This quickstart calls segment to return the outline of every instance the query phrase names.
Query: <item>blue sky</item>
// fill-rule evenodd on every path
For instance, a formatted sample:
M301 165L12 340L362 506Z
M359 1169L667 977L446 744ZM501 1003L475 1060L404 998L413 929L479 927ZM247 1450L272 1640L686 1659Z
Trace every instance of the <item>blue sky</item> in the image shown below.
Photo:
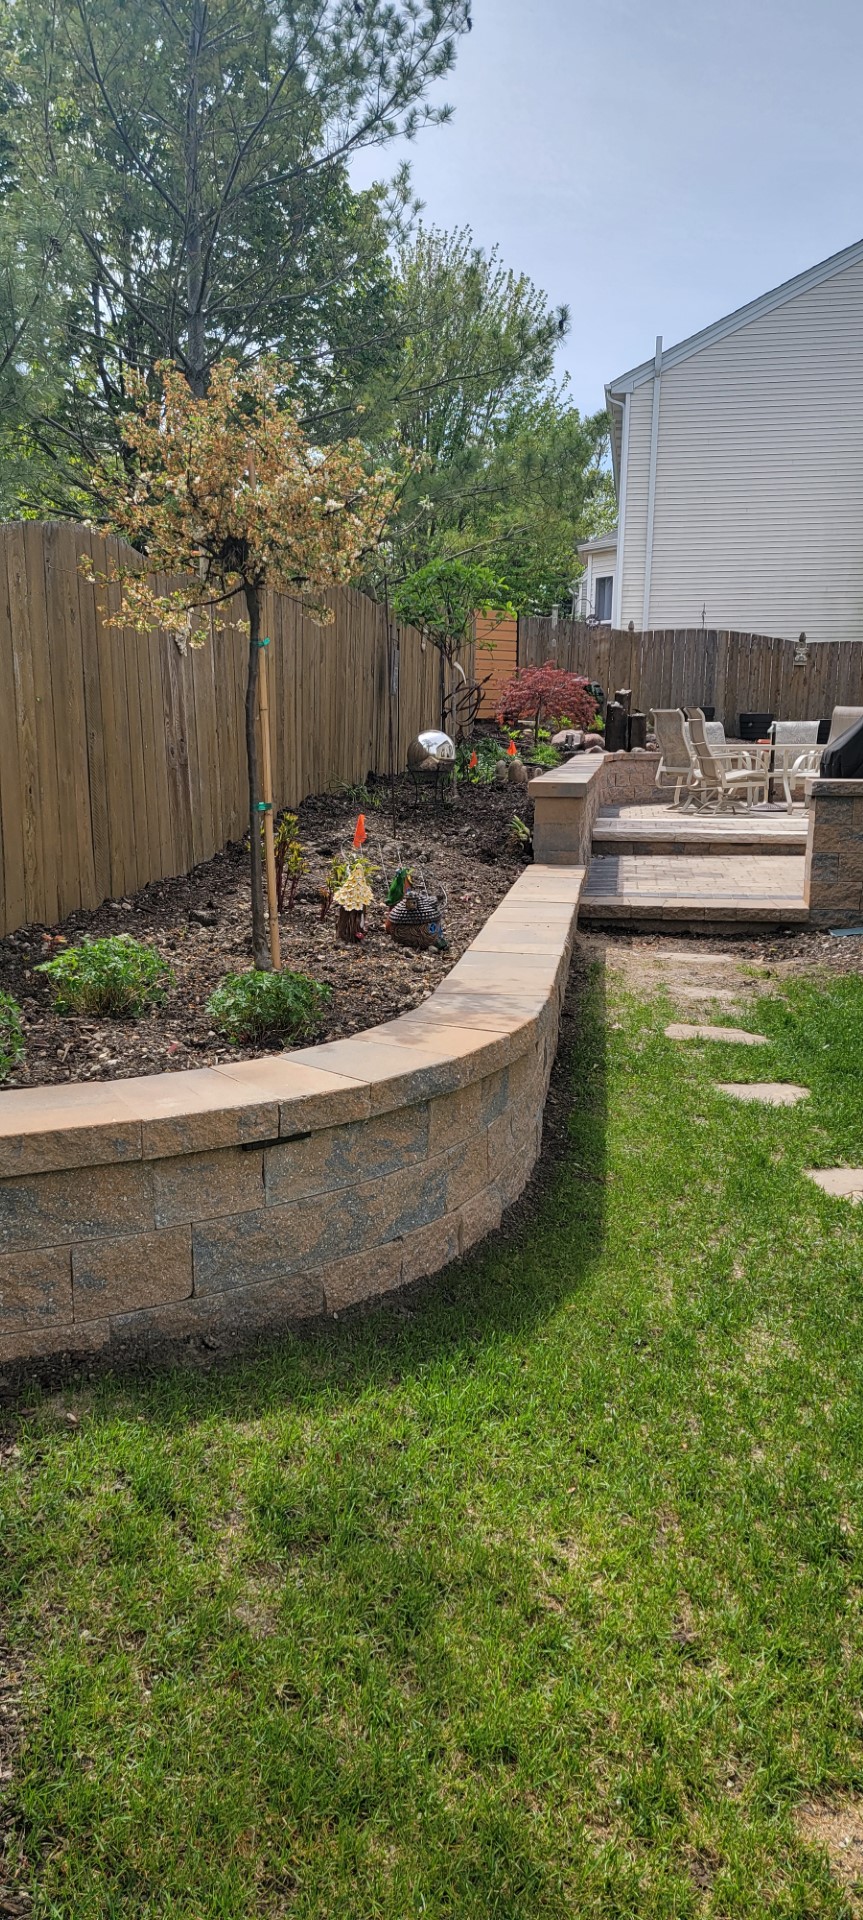
M468 224L481 245L499 243L506 263L527 272L555 300L570 303L573 325L559 364L570 373L573 400L586 411L602 406L604 382L651 355L658 331L667 346L863 235L863 9L857 0L824 0L820 7L794 0L606 0L591 6L551 0L474 0L474 31L460 43L457 68L439 90L456 108L453 124L424 134L407 150L427 222L447 227ZM362 157L357 182L381 175L398 149Z

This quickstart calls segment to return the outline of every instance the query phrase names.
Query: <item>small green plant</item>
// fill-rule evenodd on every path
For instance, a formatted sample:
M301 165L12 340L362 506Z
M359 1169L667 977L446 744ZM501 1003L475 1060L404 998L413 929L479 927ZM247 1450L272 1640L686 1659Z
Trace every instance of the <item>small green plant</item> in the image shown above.
M84 942L80 947L69 947L50 961L42 963L36 970L47 976L55 988L55 1010L61 1013L84 1013L115 1017L133 1017L161 1000L167 987L173 984L174 977L167 963L150 947L137 942L128 934Z
M456 765L457 780L467 780L470 785L479 786L489 785L493 782L495 765L505 754L507 749L497 740L484 736L472 742L464 742L457 748Z
M308 872L308 863L299 840L298 815L289 812L284 814L279 822L274 838L278 911L282 911L287 903L288 912L293 909L300 878Z
M528 847L531 841L531 830L523 820L516 813L511 820L511 836L515 845L519 850Z
M353 784L349 783L342 783L340 790L341 794L351 802L358 810L368 809L379 811L383 804L384 795L380 788L371 789L364 783Z
M293 1041L311 1036L318 1027L331 994L331 988L300 972L251 970L244 974L228 974L207 1002L207 1012L226 1037L237 1044L277 1039Z
M0 1083L6 1078L24 1058L24 1037L20 1007L12 995L0 990Z
M561 756L557 749L550 745L541 742L529 748L527 755L532 764L550 768L554 768L561 764Z

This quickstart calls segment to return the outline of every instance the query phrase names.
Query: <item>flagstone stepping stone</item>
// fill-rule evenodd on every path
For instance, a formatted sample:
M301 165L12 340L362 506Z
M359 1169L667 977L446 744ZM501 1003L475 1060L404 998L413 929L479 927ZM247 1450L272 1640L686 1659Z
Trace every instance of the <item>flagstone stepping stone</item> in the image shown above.
M805 1169L807 1176L826 1193L834 1197L842 1197L855 1204L863 1200L863 1168L843 1168L829 1169Z
M737 990L708 986L680 985L673 988L673 994L677 996L700 1001L710 999L731 1003L739 1001L742 997L743 989Z
M772 1083L753 1082L749 1083L716 1083L718 1090L735 1098L745 1101L758 1102L775 1106L791 1106L809 1097L809 1089L790 1083Z
M697 1039L753 1046L770 1044L767 1037L732 1027L723 1027L672 1022L664 1028L666 1037L678 1040L686 1040Z

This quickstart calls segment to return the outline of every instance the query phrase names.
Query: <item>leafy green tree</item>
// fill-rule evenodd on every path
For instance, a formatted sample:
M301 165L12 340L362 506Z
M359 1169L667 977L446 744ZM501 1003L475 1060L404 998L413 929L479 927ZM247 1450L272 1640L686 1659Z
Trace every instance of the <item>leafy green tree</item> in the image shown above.
M46 294L58 302L57 328L68 338L67 375L60 400L49 394L39 430L46 450L65 445L73 477L84 475L101 445L120 445L127 372L169 358L182 369L195 395L205 393L212 368L226 356L243 363L272 352L292 363L303 400L331 411L386 358L393 346L389 233L409 190L402 172L389 199L382 188L354 194L346 171L352 153L445 118L448 110L428 104L428 89L452 67L458 35L469 24L467 0L134 0L14 0L7 21L10 99L6 122L22 196L62 238L62 256Z
M396 270L403 345L395 373L378 381L366 430L386 449L389 441L412 450L419 465L402 498L386 563L394 576L412 574L440 556L484 563L505 582L517 606L540 610L565 597L578 567L574 543L607 522L612 489L604 464L607 438L605 414L583 419L554 378L555 354L570 325L566 307L552 305L527 277L505 269L496 250L485 254L466 229L449 234L421 227L397 251Z
M464 684L466 676L458 658L472 635L474 615L496 611L506 615L514 612L506 586L488 567L456 558L441 558L410 574L394 588L392 603L396 619L414 627L430 638L439 651L441 668L440 687L441 724L445 727L449 716L446 668L459 674Z

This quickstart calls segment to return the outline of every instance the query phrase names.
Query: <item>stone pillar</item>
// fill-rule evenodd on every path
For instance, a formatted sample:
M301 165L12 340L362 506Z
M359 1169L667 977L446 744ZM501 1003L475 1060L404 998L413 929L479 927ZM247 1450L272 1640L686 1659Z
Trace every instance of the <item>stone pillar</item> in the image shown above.
M529 795L534 804L533 844L535 861L541 865L585 867L589 864L593 827L599 805L604 796L605 754L585 753L574 757L560 767L530 780Z
M831 780L816 778L806 785L809 821L805 874L805 898L813 927L863 925L863 779Z

